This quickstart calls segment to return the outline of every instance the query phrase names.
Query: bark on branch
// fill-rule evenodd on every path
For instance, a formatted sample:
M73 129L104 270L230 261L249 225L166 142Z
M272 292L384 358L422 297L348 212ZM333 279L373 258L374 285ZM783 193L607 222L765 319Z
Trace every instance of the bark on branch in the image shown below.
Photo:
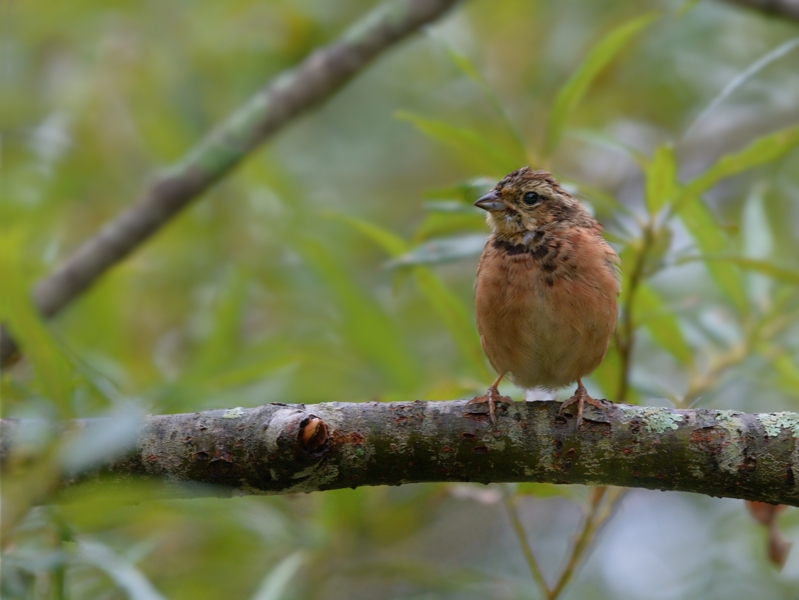
M147 475L179 484L197 496L210 493L194 483L212 484L224 494L283 494L372 485L395 485L414 482L548 482L558 484L608 485L682 491L799 506L799 488L796 483L799 467L799 413L748 414L715 410L677 410L606 403L606 414L589 407L585 423L576 432L571 414L560 415L558 402L520 402L501 410L495 429L485 413L466 413L466 401L416 402L399 403L331 403L311 405L273 404L251 409L236 409L146 417L134 448L102 469L118 477ZM9 460L26 424L22 421L4 420L0 422L0 463ZM104 427L103 420L86 420L82 427Z
M347 31L340 40L314 52L295 68L282 74L232 114L185 155L182 160L144 192L139 201L121 213L81 246L54 272L37 283L33 292L34 305L45 318L51 318L84 291L105 272L149 238L191 202L228 173L257 147L299 116L326 100L382 53L423 26L435 20L456 4L458 0L388 0ZM0 366L8 364L19 348L6 328L0 328Z

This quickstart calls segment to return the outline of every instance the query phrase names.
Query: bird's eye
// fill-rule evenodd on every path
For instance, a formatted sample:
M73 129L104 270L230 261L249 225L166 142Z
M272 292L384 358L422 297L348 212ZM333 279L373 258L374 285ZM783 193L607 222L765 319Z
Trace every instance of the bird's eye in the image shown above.
M533 191L528 191L523 196L523 200L525 204L529 205L533 205L537 203L541 198L538 193Z

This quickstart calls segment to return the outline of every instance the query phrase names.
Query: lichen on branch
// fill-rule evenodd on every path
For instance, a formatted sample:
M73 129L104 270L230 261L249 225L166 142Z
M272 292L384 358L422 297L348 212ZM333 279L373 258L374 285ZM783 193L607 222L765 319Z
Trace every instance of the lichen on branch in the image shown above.
M433 402L416 401L401 403L328 403L309 405L272 404L250 409L238 408L187 414L150 416L141 424L134 447L96 472L122 477L144 476L162 479L201 495L210 493L195 484L211 484L215 494L283 494L372 485L396 485L415 482L546 482L558 484L608 485L682 491L799 506L796 476L799 465L799 413L750 414L705 409L679 410L607 403L606 412L588 409L583 426L575 431L573 415L560 413L558 402L520 402L501 409L496 427L492 427L487 414L467 412L485 407L467 407L465 401ZM22 420L0 421L3 442L0 460L7 461L14 453L16 435L26 426ZM83 427L104 427L103 419L83 421Z

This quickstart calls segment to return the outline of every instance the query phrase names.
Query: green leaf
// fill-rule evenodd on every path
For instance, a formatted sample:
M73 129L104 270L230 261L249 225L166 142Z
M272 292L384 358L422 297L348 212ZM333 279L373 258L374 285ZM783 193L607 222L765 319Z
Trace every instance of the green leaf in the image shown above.
M745 83L756 75L765 68L775 61L785 56L799 45L799 38L794 38L772 50L731 79L706 107L691 123L686 129L683 139L687 138L695 128L696 124L702 120L723 102L727 98Z
M278 600L289 595L285 593L287 591L289 583L306 561L305 553L301 551L296 551L283 559L274 567L270 571L261 582L256 592L252 597L252 600ZM290 595L294 598L294 593Z
M120 403L103 416L103 427L86 427L63 441L59 454L59 461L62 471L68 476L73 477L108 464L113 460L124 457L125 453L136 447L136 441L146 415L144 407L130 402L126 404Z
M621 203L611 194L599 188L582 183L564 179L563 183L573 185L576 191L573 195L577 195L582 200L583 198L599 212L611 214L620 213L631 214L630 209L625 205Z
M649 213L653 215L658 213L666 204L674 200L678 191L676 179L677 171L673 149L667 145L661 145L656 150L652 159L647 166L645 174L646 180L646 202Z
M473 202L485 193L496 183L496 179L484 176L470 179L457 183L456 185L428 190L423 193L424 198L432 200L446 200L457 199L467 206L473 209Z
M421 556L415 559L379 558L361 561L347 567L347 576L358 581L379 581L383 586L402 587L425 590L423 593L398 596L406 600L432 600L436 598L457 597L472 597L474 589L488 584L493 576L473 568L461 568L443 567ZM384 545L388 544L381 538Z
M563 485L557 485L549 483L527 482L522 482L516 485L515 494L523 496L533 496L543 498L547 497L560 496L573 497L571 487Z
M508 113L499 97L495 92L493 86L489 85L469 58L455 50L447 41L440 37L436 37L437 41L441 44L447 55L464 75L475 82L492 105L502 120L513 139L516 146L515 152L518 156L518 163L538 162L529 156L524 137L520 129Z
M242 364L234 366L224 370L220 370L203 380L204 391L213 392L242 386L275 374L276 372L297 365L302 359L301 355L269 353L267 356L251 358Z
M479 214L470 211L468 212L432 212L426 215L424 219L414 233L412 240L415 244L432 239L461 234L469 231L478 232L485 232L485 213Z
M35 376L34 386L41 395L56 405L62 417L70 417L73 411L71 403L73 392L81 379L70 358L62 350L33 304L29 291L33 282L23 274L22 267L24 263L25 237L21 232L4 230L0 236L0 281L2 285L0 296L0 321L8 324L10 330L33 367Z
M136 567L130 560L118 554L108 546L98 542L84 539L78 542L78 550L76 558L82 562L92 565L104 572L111 578L120 590L124 590L125 594L132 600L166 600L150 582L141 570Z
M597 369L591 374L590 378L595 384L599 386L606 398L616 402L623 402L631 404L638 404L640 401L640 396L637 391L630 387L627 388L627 395L623 398L619 397L619 388L623 367L621 358L616 344L612 342L603 361Z
M251 277L240 267L234 266L228 270L218 287L215 300L210 308L211 329L209 335L202 340L189 368L191 376L203 379L224 369L230 364L231 359L238 355L241 342L241 329L244 316L248 286Z
M363 361L375 367L392 387L392 391L410 391L417 384L420 371L415 357L409 350L400 330L370 294L356 286L350 273L332 253L315 239L308 236L298 238L296 249L326 285L330 293L321 297L320 301L333 302L341 315L341 322L336 331Z
M677 263L680 264L691 262L722 263L727 263L735 265L743 269L753 271L772 278L772 279L793 285L799 286L799 269L793 269L776 265L768 261L740 256L722 255L701 255L681 258Z
M697 197L711 188L722 179L737 174L753 167L773 161L789 152L799 144L799 127L793 127L766 135L756 140L740 151L722 156L712 167L686 185L678 204L675 208L675 212L682 211L683 207L694 201Z
M441 121L430 119L405 111L400 111L394 114L397 119L409 122L415 126L418 130L432 139L451 146L471 160L478 159L480 164L487 166L491 171L504 174L518 167L518 158L504 151L473 130L457 127Z
M388 267L403 267L424 264L435 264L479 256L482 252L486 242L486 236L481 234L434 239L412 249L388 263Z
M655 342L671 354L683 365L693 364L693 352L684 337L677 318L656 291L646 283L640 282L635 299L635 309L636 317L647 330Z
M408 250L408 244L399 236L388 230L370 222L339 213L327 212L325 216L348 225L378 245L388 254L392 257L398 257Z
M412 271L415 283L450 333L460 351L469 365L472 372L484 379L489 378L482 351L472 317L459 298L452 293L434 272L424 266L416 266ZM338 220L349 225L382 247L393 256L401 255L406 245L404 241L394 234L380 227L358 219L339 215L334 215Z
M485 212L478 208L470 204L466 204L457 200L439 200L441 201L424 202L423 207L427 212L434 213L456 214L482 217L483 222L485 219Z
M599 74L620 52L632 39L640 31L656 19L657 15L650 13L627 22L614 29L605 36L594 46L576 72L561 89L556 98L548 120L544 143L544 157L550 157L559 143L567 122L593 82Z
M702 254L709 255L716 254L723 250L726 244L726 240L719 225L713 215L703 202L697 201L686 204L680 212L680 217L697 244ZM739 269L729 262L719 262L714 261L706 263L708 270L713 280L741 314L746 314L748 306L743 278Z
M466 360L472 372L481 379L486 380L490 379L490 373L488 372L476 328L471 314L457 296L451 292L436 274L427 267L418 266L413 269L414 278L418 287L446 327L455 341L458 348Z
M779 387L795 395L799 390L799 366L794 358L784 353L774 358L772 363L777 375L776 382Z
M700 0L684 0L682 4L677 8L676 12L676 16L681 17L685 16L689 12L697 5L700 3Z
M464 75L479 85L482 89L485 85L484 81L480 73L471 60L463 54L456 51L444 38L436 38L436 40L443 48L447 55Z
M642 169L646 168L648 161L646 156L634 148L616 139L598 131L587 129L572 129L567 135L567 137L579 140L602 149L620 153L628 157L636 163Z

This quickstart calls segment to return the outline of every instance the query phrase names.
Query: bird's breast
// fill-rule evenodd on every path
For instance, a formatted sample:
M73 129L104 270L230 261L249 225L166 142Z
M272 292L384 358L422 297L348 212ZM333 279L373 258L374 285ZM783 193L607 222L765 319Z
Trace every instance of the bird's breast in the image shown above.
M567 235L541 239L528 246L510 245L490 237L479 265L475 291L476 319L484 349L492 365L499 372L511 372L513 380L522 387L561 387L589 373L602 361L616 321L616 299L619 289L615 266L618 259L612 249L595 232L578 230Z

